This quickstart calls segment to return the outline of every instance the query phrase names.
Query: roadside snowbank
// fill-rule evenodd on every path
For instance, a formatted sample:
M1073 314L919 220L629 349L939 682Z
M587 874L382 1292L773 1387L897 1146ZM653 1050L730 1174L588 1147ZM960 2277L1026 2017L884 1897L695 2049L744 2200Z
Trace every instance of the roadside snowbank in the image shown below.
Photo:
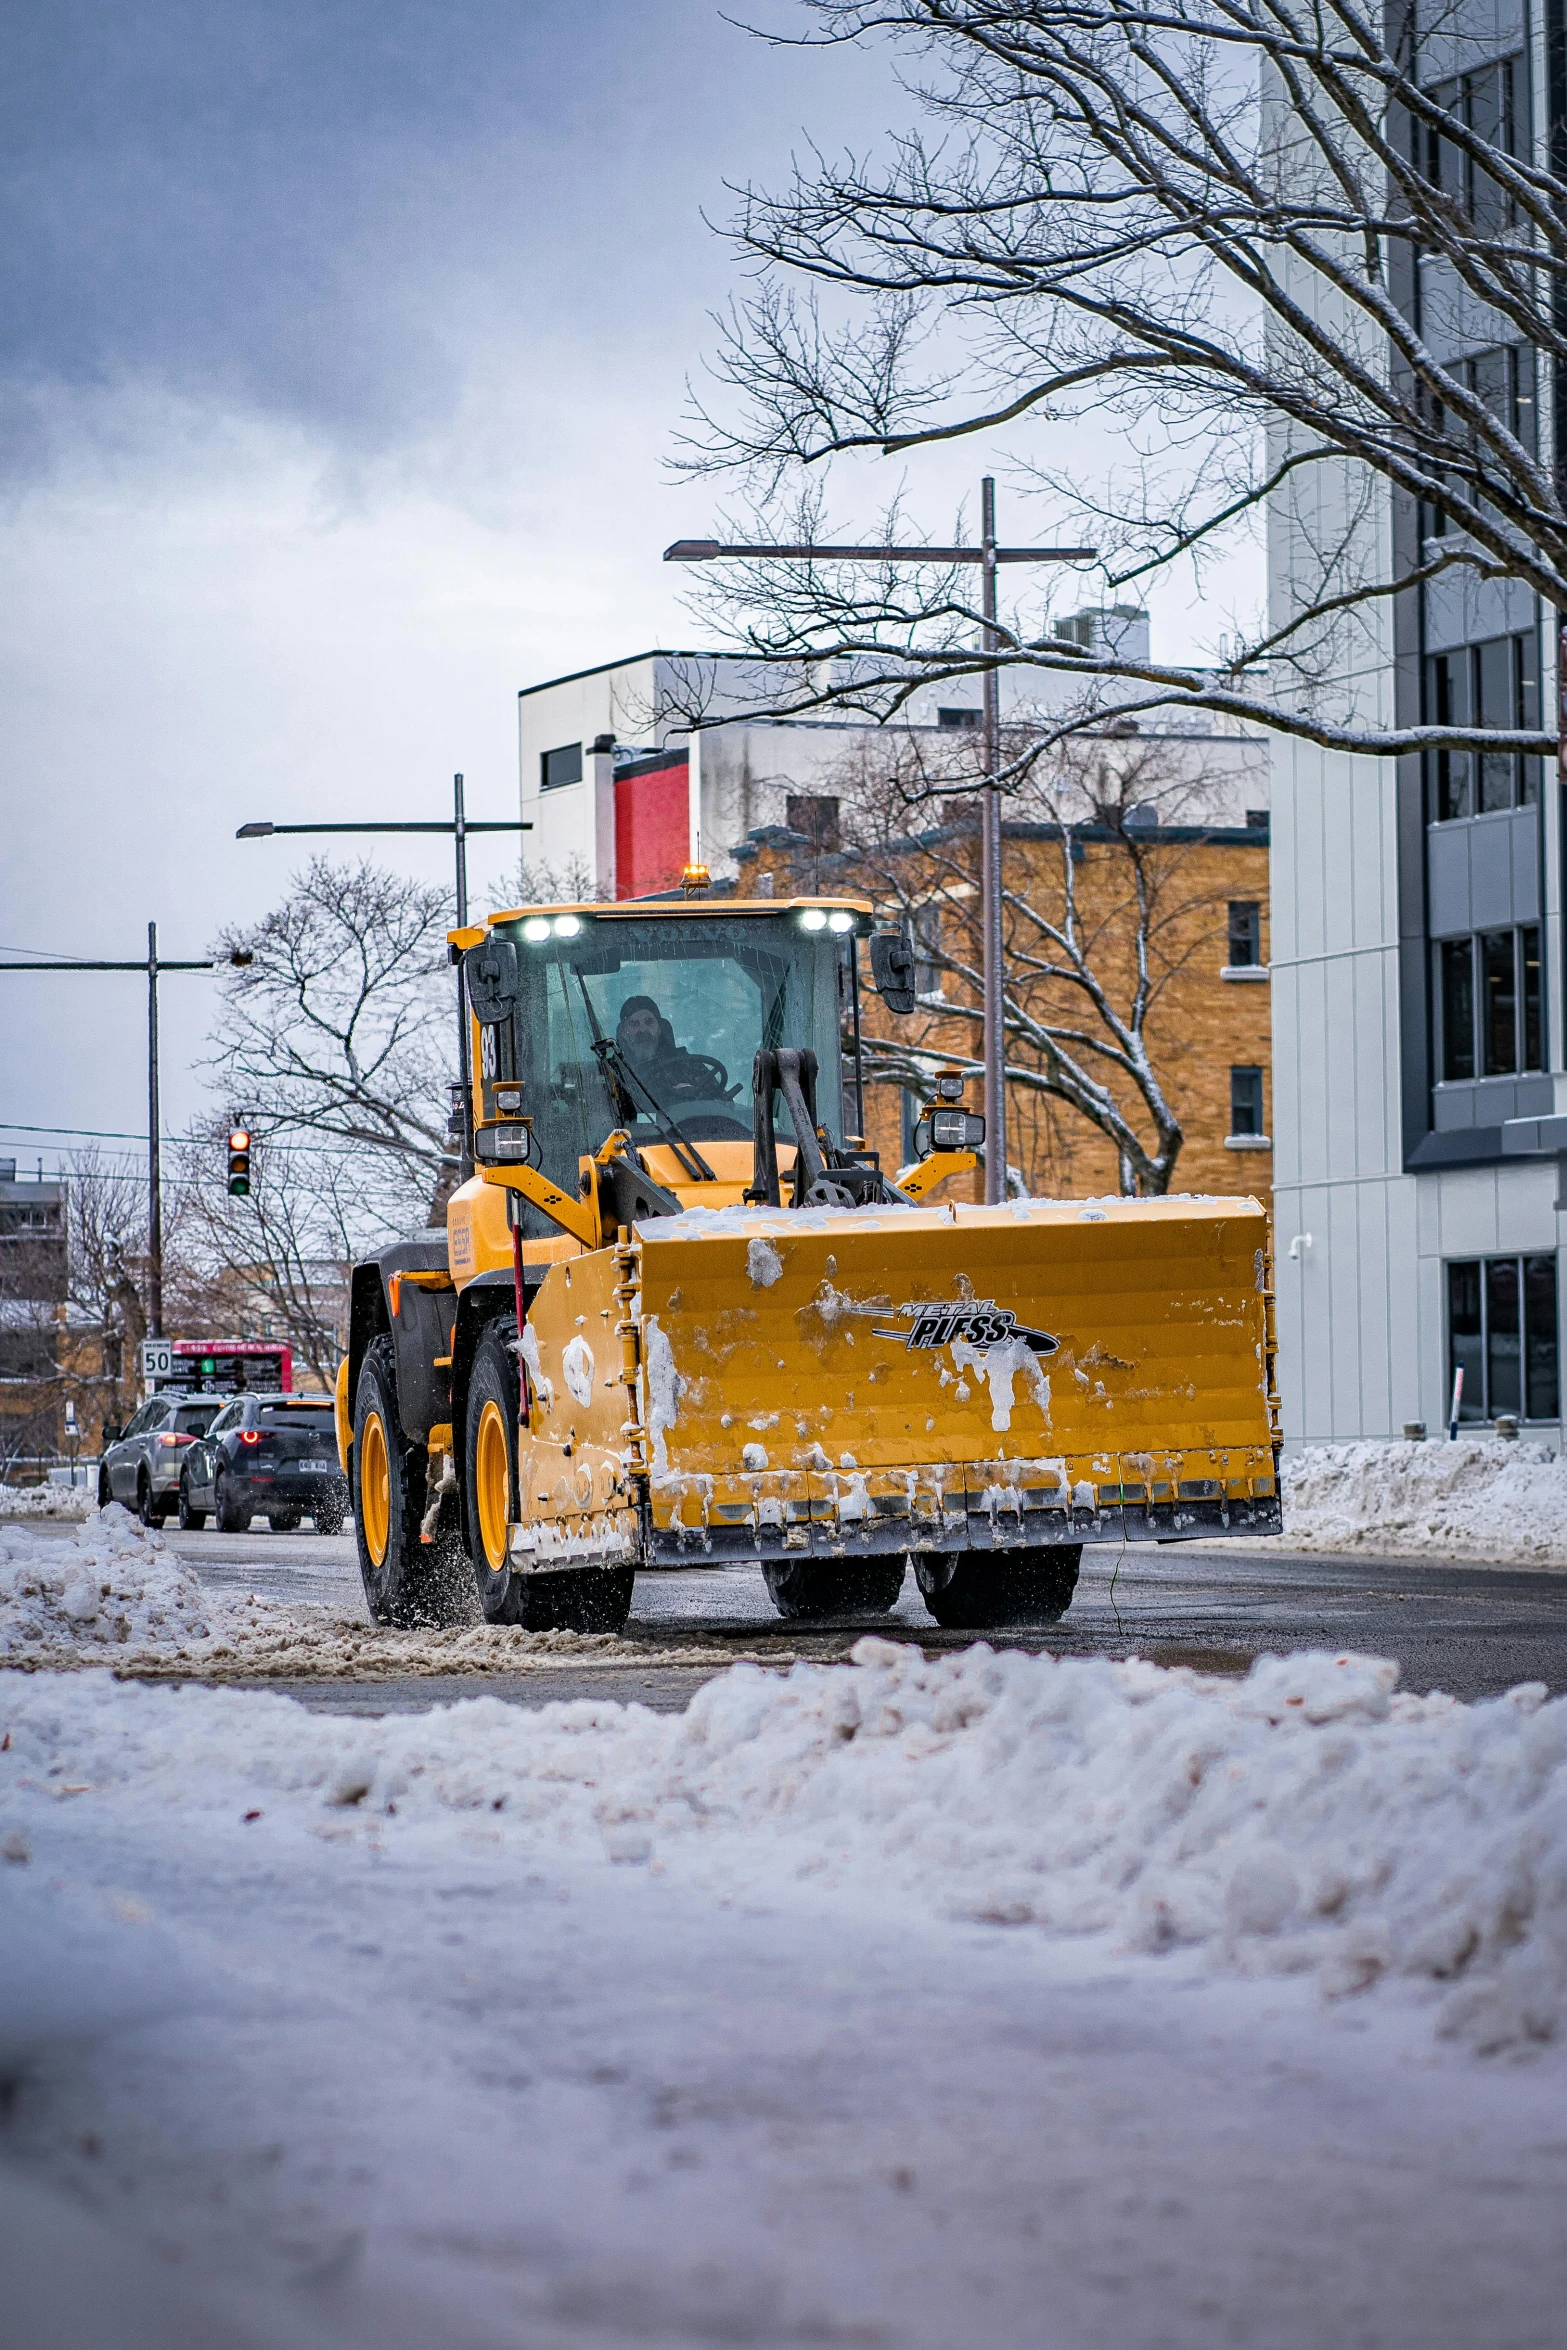
M164 1539L115 1503L66 1541L0 1526L0 1660L35 1670L58 1670L102 1663L111 1647L113 1669L120 1677L390 1680L412 1675L470 1675L594 1665L729 1664L737 1660L733 1643L663 1650L610 1634L536 1633L481 1623L443 1629L391 1630L372 1624L356 1600L343 1606L273 1600L206 1587Z
M1105 1932L1146 1953L1184 1947L1216 1972L1311 1973L1335 1997L1399 1976L1443 1991L1438 2028L1484 2050L1542 2040L1567 2026L1567 1704L1533 1686L1478 1706L1396 1694L1397 1666L1371 1657L1260 1658L1242 1683L1151 1666L970 1650L929 1662L913 1647L866 1638L849 1666L796 1665L785 1678L742 1665L704 1686L681 1717L591 1700L527 1711L485 1697L421 1715L345 1721L255 1693L123 1686L106 1674L0 1675L0 1848L48 1856L51 1818L62 1793L101 1808L104 1836L134 1842L138 1819L183 1814L191 1837L244 1838L251 1820L367 1836L377 1851L483 1830L520 1856L545 1844L689 1876L732 1897L778 1899L790 1881L848 1900L904 1898L923 1911L1072 1935Z
M195 1575L151 1532L116 1503L87 1522L70 1544L42 1538L0 1527L0 1656L85 1647L140 1645L208 1637L208 1602Z
M96 1495L85 1484L74 1487L47 1483L42 1485L19 1487L0 1484L0 1520L35 1518L82 1521L96 1513Z
M1400 1554L1567 1567L1567 1467L1552 1448L1538 1442L1472 1439L1455 1442L1369 1442L1310 1447L1283 1462L1285 1540L1297 1548L1332 1553Z

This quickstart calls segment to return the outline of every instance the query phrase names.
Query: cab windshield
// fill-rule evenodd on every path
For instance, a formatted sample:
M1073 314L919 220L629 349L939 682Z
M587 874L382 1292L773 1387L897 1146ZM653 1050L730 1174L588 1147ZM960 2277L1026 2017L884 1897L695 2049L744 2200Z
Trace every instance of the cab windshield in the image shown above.
M539 1162L547 1174L575 1192L578 1159L597 1150L613 1129L624 1128L637 1147L668 1143L691 1181L704 1180L703 1143L749 1143L752 1135L752 1067L758 1049L797 1046L817 1053L819 1116L836 1136L843 1136L840 1016L848 939L827 929L820 912L812 929L796 911L776 916L607 917L588 914L523 918L496 928L517 944L521 983L516 1018L505 1027L483 1029L481 1070L487 1093L496 1078L522 1080L524 1114L532 1118Z

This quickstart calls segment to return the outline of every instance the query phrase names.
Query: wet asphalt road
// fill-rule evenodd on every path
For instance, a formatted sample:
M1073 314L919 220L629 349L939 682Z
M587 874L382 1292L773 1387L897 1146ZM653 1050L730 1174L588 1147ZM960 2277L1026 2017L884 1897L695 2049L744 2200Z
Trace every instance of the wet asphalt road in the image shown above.
M1255 1654L1303 1648L1355 1649L1398 1659L1405 1687L1421 1692L1440 1688L1469 1701L1530 1680L1567 1692L1567 1566L1560 1572L1299 1555L1277 1544L1087 1547L1078 1591L1067 1617L1046 1631L986 1634L993 1644L1082 1656L1140 1656L1209 1671L1244 1672ZM817 1627L782 1623L770 1605L760 1571L684 1570L639 1576L626 1639L659 1654L539 1673L411 1677L400 1681L267 1683L317 1708L373 1713L413 1710L484 1692L530 1706L576 1696L607 1696L677 1710L715 1670L714 1646L757 1657L841 1658L864 1632L919 1642L929 1652L967 1646L973 1635L942 1632L927 1616L909 1575L894 1615ZM352 1536L275 1535L261 1525L244 1536L166 1532L171 1544L213 1587L362 1609ZM684 1645L709 1652L698 1664L665 1661Z

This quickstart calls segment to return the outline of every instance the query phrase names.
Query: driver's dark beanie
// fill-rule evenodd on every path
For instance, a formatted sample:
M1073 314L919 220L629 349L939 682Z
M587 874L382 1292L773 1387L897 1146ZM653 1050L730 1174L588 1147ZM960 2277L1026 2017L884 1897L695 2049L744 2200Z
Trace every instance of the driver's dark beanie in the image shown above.
M639 1010L647 1010L662 1021L662 1015L655 1000L645 994L637 994L629 997L622 1002L617 1013L617 1024L621 1023L632 1013Z

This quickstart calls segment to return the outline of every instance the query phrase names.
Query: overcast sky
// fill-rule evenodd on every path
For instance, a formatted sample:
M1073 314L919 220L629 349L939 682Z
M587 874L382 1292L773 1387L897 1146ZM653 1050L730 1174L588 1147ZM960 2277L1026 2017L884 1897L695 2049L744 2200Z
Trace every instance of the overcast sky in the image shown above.
M728 24L709 0L13 0L0 13L0 644L5 845L0 945L37 951L140 955L153 917L166 955L200 954L221 924L259 914L287 885L289 844L234 842L243 819L445 814L453 769L467 774L470 814L516 813L515 690L538 679L691 634L662 545L711 524L714 493L666 474L687 375L713 341L707 314L740 286L733 256L700 216L726 216L725 179L777 180L802 136L861 146L912 112L883 59L773 50ZM144 1130L144 990L134 978L7 980L0 1057L0 1116L24 1124ZM204 1103L199 1066L212 983L196 975L165 983L165 1115L175 1130ZM912 521L948 528L956 489L987 451L912 479ZM0 1149L53 1165L62 1139L5 1131ZM444 843L408 849L408 869L444 874ZM1180 652L1201 632L1172 610L1161 642ZM511 854L474 858L479 903ZM766 0L770 24L798 23L792 0Z

